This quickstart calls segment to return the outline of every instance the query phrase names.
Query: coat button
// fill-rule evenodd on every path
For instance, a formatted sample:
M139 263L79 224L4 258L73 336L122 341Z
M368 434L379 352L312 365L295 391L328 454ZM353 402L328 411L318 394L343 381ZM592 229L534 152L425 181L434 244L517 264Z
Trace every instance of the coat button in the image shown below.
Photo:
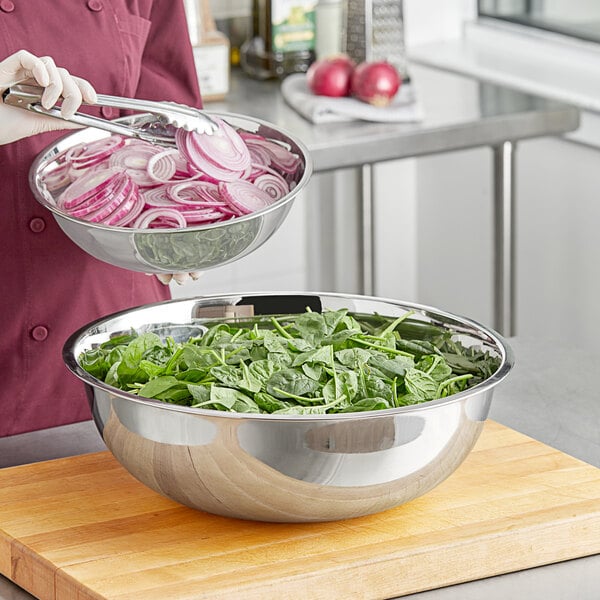
M34 327L31 331L31 336L34 340L39 341L44 341L48 336L48 328L42 325L39 325Z
M46 224L43 218L37 217L35 217L30 220L29 225L30 230L35 233L41 233L46 228Z
M99 0L88 0L87 5L87 6L91 11L98 12L102 10L103 9L103 5L101 1Z
M101 113L104 118L109 119L113 117L114 116L113 107L103 106L101 109Z
M1 0L0 3L0 8L3 12L10 13L14 11L15 7L14 3L10 0Z

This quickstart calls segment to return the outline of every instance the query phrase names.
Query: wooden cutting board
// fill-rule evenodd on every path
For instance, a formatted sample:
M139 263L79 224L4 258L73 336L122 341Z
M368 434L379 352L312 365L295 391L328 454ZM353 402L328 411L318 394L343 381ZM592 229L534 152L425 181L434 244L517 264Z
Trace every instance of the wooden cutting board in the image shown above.
M600 553L600 470L516 432L489 421L473 452L453 475L430 493L405 505L380 514L340 522L311 524L271 524L234 520L198 512L161 497L136 481L106 452L0 470L0 572L42 600L57 599L181 600L186 599L287 599L388 598L587 555Z

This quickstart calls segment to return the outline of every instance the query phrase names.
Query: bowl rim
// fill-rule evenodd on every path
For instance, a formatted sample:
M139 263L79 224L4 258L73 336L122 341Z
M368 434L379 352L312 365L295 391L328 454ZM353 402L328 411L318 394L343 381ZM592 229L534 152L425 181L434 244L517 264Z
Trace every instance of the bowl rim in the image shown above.
M293 134L273 123L254 117L237 113L212 111L206 109L207 114L226 120L229 118L245 120L275 130L290 139L301 150L304 163L304 170L300 179L292 190L272 204L261 210L213 224L198 225L180 228L138 229L127 227L117 227L89 221L74 217L62 211L49 201L41 191L36 183L40 172L53 158L48 156L57 146L76 136L88 131L97 131L99 136L108 137L111 133L91 127L74 130L58 138L39 152L31 164L28 174L29 187L38 203L52 212L55 217L94 229L115 232L120 232L138 235L171 235L179 233L214 230L230 226L237 223L247 222L275 211L290 203L307 184L311 177L314 169L312 157L306 145ZM131 123L133 119L147 117L150 113L136 113L135 115L116 118L115 122Z
M381 418L434 409L441 406L458 403L472 396L489 390L505 379L513 367L515 362L513 350L504 337L494 330L472 319L420 303L400 301L395 299L365 295L334 292L292 291L259 291L215 294L173 299L143 305L115 312L88 323L70 335L63 345L62 357L68 369L88 386L99 388L113 396L126 400L156 408L206 417L256 420L261 421L332 421ZM431 313L442 318L448 318L485 335L495 346L500 355L501 363L497 371L488 378L472 387L450 396L413 405L377 410L341 413L306 415L293 415L261 413L242 413L190 407L142 397L109 385L91 375L80 366L73 350L80 340L87 336L90 330L123 315L144 311L153 307L192 302L202 300L213 301L252 296L297 296L311 295L328 298L382 302L394 304L399 307L423 313Z

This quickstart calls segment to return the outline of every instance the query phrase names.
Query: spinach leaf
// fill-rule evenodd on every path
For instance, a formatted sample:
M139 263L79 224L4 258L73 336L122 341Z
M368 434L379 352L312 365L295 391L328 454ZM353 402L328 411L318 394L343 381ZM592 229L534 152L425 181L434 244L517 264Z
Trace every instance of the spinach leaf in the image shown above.
M301 337L314 347L319 346L322 341L330 331L329 325L321 313L308 312L299 316L294 323L294 329L299 333Z
M351 403L357 395L359 390L358 375L353 371L346 370L338 374L337 381L337 394L343 394Z
M370 398L363 399L347 407L339 412L356 412L376 410L381 410L391 408L391 405L385 399L381 398L374 397Z
M390 403L393 399L393 392L389 380L387 381L371 373L366 377L364 385L364 396L367 398L382 398Z
M264 330L263 344L269 354L282 354L286 355L288 351L287 348L287 341L282 338L277 334L269 330Z
M373 353L361 348L349 348L351 349L346 349L335 352L335 359L344 366L350 369L359 369L368 362L373 357Z
M199 406L210 402L210 386L204 385L200 385L188 384L188 389L192 397L193 401L192 406Z
M144 384L138 391L138 395L148 398L153 398L169 402L180 404L184 402L190 395L187 384L178 380L172 376L162 376L151 380Z
M286 398L294 398L300 403L313 403L312 399L305 397L316 392L319 386L316 381L308 377L300 371L289 368L275 372L267 382L266 388L268 393L277 398L285 399Z
M278 399L265 392L260 392L255 395L254 399L259 408L264 412L271 413L284 410L289 408L293 405L288 402Z
M410 313L394 318L354 313L342 310L319 313L308 312L297 315L280 315L233 322L208 321L204 335L180 342L151 333L137 335L134 331L114 337L78 357L80 365L93 376L111 385L143 397L184 405L224 411L303 415L383 409L411 405L456 394L490 377L499 368L500 358L479 347L466 347L453 337L449 330L411 318Z
M397 377L404 377L408 369L414 368L415 364L413 359L402 355L395 356L392 360L384 355L372 353L369 359L369 364L385 375L392 378Z
M80 359L80 366L97 379L104 380L110 368L114 361L110 361L110 350L106 350L101 347L97 347L86 352Z
M428 374L437 382L442 382L451 376L452 372L452 368L448 365L443 357L439 355L426 355L417 363L416 368Z
M145 333L131 341L123 352L116 374L121 387L140 382L144 382L148 380L148 375L144 370L140 368L140 363L147 352L151 351L156 347L162 346L160 338L155 333Z
M265 359L252 361L248 368L251 375L260 382L263 388L270 377L280 368L273 362Z
M210 401L213 405L217 405L233 412L238 412L255 413L260 412L257 404L251 397L237 390L229 388L212 385L210 391Z
M326 345L310 351L302 353L296 356L292 363L292 367L300 366L306 363L313 364L318 364L331 365L333 361L333 350L332 346Z
M414 397L422 401L430 400L436 398L438 383L428 374L415 368L407 370L404 380L405 386L408 392Z
M313 364L305 363L301 365L302 371L306 376L318 382L322 380L324 374L324 370L323 365L317 364Z

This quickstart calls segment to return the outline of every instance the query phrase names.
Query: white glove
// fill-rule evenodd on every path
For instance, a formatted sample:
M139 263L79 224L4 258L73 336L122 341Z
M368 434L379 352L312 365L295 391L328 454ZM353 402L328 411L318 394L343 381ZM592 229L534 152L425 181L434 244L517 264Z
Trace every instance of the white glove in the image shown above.
M7 88L18 83L36 84L45 88L41 102L44 109L52 108L62 96L61 114L68 118L76 112L83 100L89 103L96 103L96 92L90 83L83 79L71 76L66 69L57 67L51 57L38 57L24 50L20 51L0 61L0 96ZM0 145L10 143L29 136L49 131L81 127L52 117L38 115L20 108L6 105L0 99Z
M194 272L179 274L155 274L158 280L165 285L168 285L171 281L175 281L177 284L182 285L186 283L190 279L194 281L198 280L201 275L202 275L203 271L198 271Z

